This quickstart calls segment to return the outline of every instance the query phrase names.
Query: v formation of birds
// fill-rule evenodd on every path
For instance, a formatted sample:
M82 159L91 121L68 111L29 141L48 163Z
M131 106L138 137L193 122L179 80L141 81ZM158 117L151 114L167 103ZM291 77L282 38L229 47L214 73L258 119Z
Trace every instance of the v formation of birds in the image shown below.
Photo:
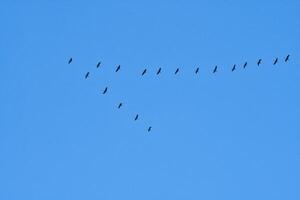
M255 64L259 67L261 64L262 66L263 61L260 57ZM108 92L108 86L105 86L102 92L103 96L104 95ZM212 72L213 74L218 72L218 67L217 65L213 68ZM289 53L284 59L284 61L285 63L289 61L290 57ZM279 59L277 56L273 61L273 65L275 65L278 63ZM139 119L139 114L135 114L133 120L134 121L140 120ZM144 76L147 72L147 68L146 68L141 72L141 76ZM162 72L162 68L161 67L156 71L156 75L158 75ZM121 65L118 65L115 70L116 73L120 71L121 67ZM179 74L180 68L176 68L174 72L175 75ZM235 63L231 69L232 72L236 70L237 66ZM124 105L122 104L124 103L120 102L117 107L119 110ZM246 62L241 66L245 69L247 67L248 63L249 62ZM85 79L88 79L90 74L90 72L87 72L85 75ZM149 132L152 130L152 126L148 126L147 129L148 133ZM68 64L71 64L73 62L73 58L71 57L68 62ZM99 68L101 65L101 61L97 63L96 68ZM197 74L199 73L199 67L197 67L194 72Z

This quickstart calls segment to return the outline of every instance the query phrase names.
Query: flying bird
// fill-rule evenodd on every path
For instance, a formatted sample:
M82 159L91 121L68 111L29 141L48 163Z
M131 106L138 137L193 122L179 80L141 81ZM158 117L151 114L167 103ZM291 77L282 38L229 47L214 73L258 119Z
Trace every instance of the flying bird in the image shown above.
M119 103L118 108L119 110L123 104L121 103Z
M245 62L243 66L243 68L246 68L247 64L247 62Z
M87 72L85 76L85 78L86 80L89 76L90 72Z
M137 114L134 119L136 121L138 119L139 115Z
M161 72L161 68L159 68L156 74L159 75Z
M107 94L106 93L108 89L108 87L106 87L103 92L103 94Z
M273 65L276 65L278 61L278 59L277 57L273 63Z
M150 132L152 128L150 125L148 128L148 132Z
M119 64L115 71L116 72L118 72L119 71L121 66Z
M213 71L213 73L216 73L217 71L217 67L216 65Z
M195 71L195 72L197 75L199 71L199 67L197 67Z
M69 65L72 61L72 58L70 58L68 62Z
M147 72L147 69L144 69L142 73L142 76L146 74L145 73Z
M98 62L96 67L99 68L101 64L101 62Z
M285 59L285 61L286 63L289 59L290 55L287 55Z
M179 71L179 68L177 68L175 72L176 75Z
M234 71L236 69L236 65L234 63L232 70L230 71Z
M259 59L257 63L258 67L261 63L262 61L262 59Z

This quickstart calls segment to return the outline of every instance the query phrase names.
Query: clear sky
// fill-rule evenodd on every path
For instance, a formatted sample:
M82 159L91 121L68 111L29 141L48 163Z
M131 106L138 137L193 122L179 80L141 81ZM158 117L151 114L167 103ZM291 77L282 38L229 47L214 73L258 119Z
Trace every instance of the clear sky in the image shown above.
M116 200L122 199L137 200L169 199L210 200L267 200L300 200L300 56L300 0L244 1L233 0L203 1L88 1L11 1L1 0L0 8L0 200L67 200L95 199ZM292 54L288 64L282 61L287 54ZM159 66L163 68L160 76L154 75ZM279 60L277 66L271 65L276 56ZM218 72L214 75L211 70L218 64ZM109 89L106 95L100 94L107 85ZM264 60L258 68L256 62L260 57ZM147 75L140 77L144 68L148 68ZM237 64L237 71L231 72L232 64ZM245 61L249 62L245 70L240 67ZM122 69L117 73L113 72L120 63ZM176 77L173 72L180 66L180 72ZM123 108L117 109L118 102L123 102ZM74 61L68 66L67 61L72 56ZM96 70L96 63L102 61L101 67ZM85 80L84 75L90 71L90 78ZM134 122L134 117L138 112L140 118ZM193 73L196 67L200 69L198 74ZM152 126L151 132L147 133L148 126Z

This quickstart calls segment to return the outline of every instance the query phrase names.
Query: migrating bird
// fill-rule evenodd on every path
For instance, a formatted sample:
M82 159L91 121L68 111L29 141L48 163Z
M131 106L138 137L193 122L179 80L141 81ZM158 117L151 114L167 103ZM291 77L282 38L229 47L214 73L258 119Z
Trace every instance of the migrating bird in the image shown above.
M152 128L150 125L148 128L148 132L150 132Z
M119 103L118 108L119 110L121 108L122 104L123 103Z
M136 121L138 119L139 115L137 113L134 119Z
M103 92L103 94L107 94L106 93L108 89L108 87L106 87Z
M262 59L259 59L257 63L258 67L261 63L262 61Z
M179 71L179 68L177 68L175 72L176 75Z
M161 68L159 68L156 74L157 75L159 75L161 72Z
M197 75L199 71L199 67L197 67L195 71L195 72Z
M245 62L243 66L243 68L246 68L247 64L247 62Z
M278 61L278 58L276 58L273 64L274 65L276 65Z
M119 64L115 71L116 72L118 72L119 71L121 66Z
M289 59L290 55L287 55L285 59L285 61L286 63Z
M142 76L146 74L145 73L147 72L147 69L144 69L142 73Z
M87 72L85 76L85 80L86 79L89 77L89 73L91 72Z
M213 73L216 73L217 71L217 67L216 65L213 71Z
M72 61L72 57L71 57L68 62L69 65Z
M98 62L96 66L98 69L100 67L101 63L102 62Z
M234 71L236 69L236 65L234 63L232 70L230 71Z

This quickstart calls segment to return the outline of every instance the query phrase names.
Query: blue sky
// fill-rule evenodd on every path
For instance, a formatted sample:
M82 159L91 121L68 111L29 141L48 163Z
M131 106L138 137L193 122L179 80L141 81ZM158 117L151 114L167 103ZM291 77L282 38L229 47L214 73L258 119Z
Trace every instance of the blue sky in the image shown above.
M1 1L0 6L0 104L0 200L81 199L205 199L209 200L300 199L300 122L300 93L299 45L300 25L299 16L300 2L295 0L285 1L236 1L232 0L206 1L154 1L149 2L128 1ZM285 64L282 58L291 53L291 60ZM258 58L264 59L260 68L255 65ZM100 95L106 86L110 87L107 95ZM159 66L163 68L160 76L154 75ZM279 57L278 66L271 65L275 57ZM217 74L212 74L214 65L219 65ZM149 69L143 78L140 74L145 67ZM245 70L240 67L246 60L249 64ZM237 71L231 72L232 64L237 64ZM122 69L117 73L113 72L120 63ZM174 70L180 66L180 73L175 77ZM134 122L133 118L138 112L141 118ZM95 67L98 61L103 61L99 70ZM122 101L124 106L119 110L115 107ZM73 57L73 64L67 65L69 57ZM200 68L199 75L193 74L196 67ZM89 70L90 78L85 81L84 76ZM147 127L152 125L152 131L148 134Z

